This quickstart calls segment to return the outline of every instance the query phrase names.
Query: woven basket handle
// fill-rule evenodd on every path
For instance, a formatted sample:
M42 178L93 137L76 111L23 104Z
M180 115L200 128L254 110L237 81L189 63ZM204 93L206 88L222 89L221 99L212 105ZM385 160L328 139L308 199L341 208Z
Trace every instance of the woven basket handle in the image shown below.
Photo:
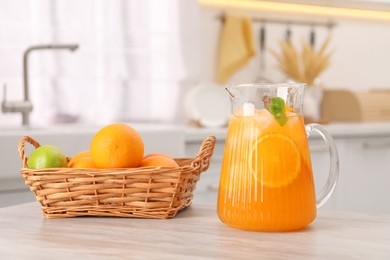
M19 154L21 159L23 163L23 167L27 167L27 164L28 158L25 152L25 143L27 142L34 146L36 148L40 147L41 145L35 140L31 137L27 136L24 136L20 138L18 148Z
M202 172L207 170L209 166L211 157L212 156L216 141L216 138L213 136L209 136L203 141L198 153L194 160L192 161L191 166L194 168L199 169L201 173Z

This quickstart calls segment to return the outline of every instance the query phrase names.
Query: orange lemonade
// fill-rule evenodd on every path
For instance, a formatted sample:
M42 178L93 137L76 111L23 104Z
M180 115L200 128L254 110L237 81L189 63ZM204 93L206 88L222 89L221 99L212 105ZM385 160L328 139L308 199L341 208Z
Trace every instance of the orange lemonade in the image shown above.
M223 159L218 199L218 217L225 223L233 227L246 230L279 231L294 230L302 228L311 223L316 218L316 202L311 163L307 137L303 117L297 114L291 109L287 109L285 121L281 125L266 108L255 111L252 115L248 116L231 114Z

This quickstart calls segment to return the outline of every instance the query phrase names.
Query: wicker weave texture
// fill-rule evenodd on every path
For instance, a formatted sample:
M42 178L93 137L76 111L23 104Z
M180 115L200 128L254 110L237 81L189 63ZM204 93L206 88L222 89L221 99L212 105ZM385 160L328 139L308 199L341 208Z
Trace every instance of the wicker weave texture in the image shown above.
M202 172L206 171L210 163L216 140L212 135L208 137L203 141L196 158L175 158L180 167L145 167L135 168L101 169L53 168L32 170L26 167L28 158L24 150L26 142L37 148L41 145L30 136L23 136L19 142L19 151L23 166L21 173L30 189L34 193L37 200L41 205L45 218L58 218L82 216L104 216L150 218L173 218L178 211L190 205L192 201L193 192Z

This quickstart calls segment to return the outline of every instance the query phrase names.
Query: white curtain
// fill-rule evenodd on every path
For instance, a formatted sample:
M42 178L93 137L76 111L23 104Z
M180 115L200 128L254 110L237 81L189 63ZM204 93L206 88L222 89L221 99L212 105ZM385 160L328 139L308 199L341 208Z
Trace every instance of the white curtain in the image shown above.
M91 123L104 123L116 121L176 122L180 116L183 88L195 81L198 75L199 39L199 8L196 0L86 0L43 0L26 2L31 8L31 23L29 32L32 40L31 45L51 43L77 43L81 47L73 53L66 50L36 51L30 55L30 94L34 106L31 121L37 124L44 124L56 121L70 121L77 117L79 121Z

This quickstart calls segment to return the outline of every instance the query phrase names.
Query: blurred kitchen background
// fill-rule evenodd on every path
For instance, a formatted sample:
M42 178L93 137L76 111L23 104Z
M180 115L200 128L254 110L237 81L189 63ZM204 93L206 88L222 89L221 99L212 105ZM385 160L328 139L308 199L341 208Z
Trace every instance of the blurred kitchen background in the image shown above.
M29 53L28 64L29 98L33 106L30 118L31 125L42 125L72 122L92 123L125 120L185 123L189 120L184 108L185 95L193 86L217 82L219 53L223 21L221 17L231 14L252 19L251 26L255 54L247 59L245 65L236 69L227 80L219 84L253 82L262 78L275 82L286 81L286 76L277 68L277 61L269 50L279 51L279 41L285 39L287 32L299 49L301 40L312 41L312 49L318 49L327 37L331 37L328 48L332 53L329 66L317 79L324 89L344 89L359 92L375 89L389 89L390 45L389 5L384 1L336 1L317 1L315 6L306 5L309 1L221 1L211 0L161 1L97 1L1 0L0 5L0 55L0 83L2 90L6 84L6 99L10 101L20 101L24 99L23 55L27 48L37 45L58 44L76 44L80 47L73 52L66 50L36 50ZM0 126L18 126L21 122L21 113L1 113ZM0 99L5 100L4 91L0 92ZM333 3L329 9L321 6ZM261 29L263 33L262 41L260 35Z
M31 114L31 124L45 125L60 122L76 121L92 123L107 122L114 120L174 121L180 108L177 103L182 92L182 86L194 84L198 78L199 36L200 29L198 25L201 20L198 3L194 1L166 1L160 4L154 1L32 1L21 0L13 1L1 0L1 40L1 84L7 84L7 100L23 100L22 56L25 50L31 46L45 44L76 44L80 47L72 53L65 50L39 50L31 52L29 56L29 90L34 109ZM19 114L1 114L1 125L20 125L21 118Z
M320 89L320 97L316 104L320 111L318 115L307 119L325 124L336 140L340 155L340 180L334 196L325 208L331 209L390 213L389 194L386 184L390 182L389 172L390 146L390 1L349 0L333 1L187 0L84 0L0 0L0 98L2 105L0 116L2 176L0 183L0 206L32 199L20 179L14 180L21 166L16 149L20 135L31 135L44 142L51 142L60 146L70 155L83 148L75 145L86 145L96 126L118 121L138 124L147 142L156 149L165 150L175 156L194 156L202 140L208 135L216 135L219 141L214 154L212 167L201 179L195 195L201 201L214 203L230 105L223 86L230 83L283 82L294 79L281 70L275 54L282 53L281 42L289 41L300 52L304 42L316 54L327 41L328 65L308 88ZM313 167L325 179L329 167L327 152L319 138L311 140ZM30 122L22 127L23 112ZM49 128L59 126L53 134ZM24 197L15 197L24 191ZM165 132L167 139L161 137Z

